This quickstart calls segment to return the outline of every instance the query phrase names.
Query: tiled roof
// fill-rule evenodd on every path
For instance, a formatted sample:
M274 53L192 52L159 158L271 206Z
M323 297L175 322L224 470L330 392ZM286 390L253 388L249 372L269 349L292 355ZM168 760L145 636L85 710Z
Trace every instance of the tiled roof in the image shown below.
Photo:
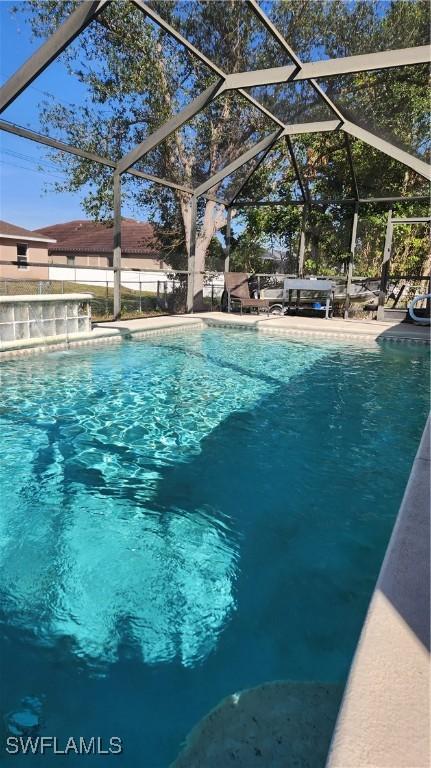
M56 245L49 250L54 253L67 252L96 253L112 253L113 247L113 229L112 224L82 220L76 220L41 228L37 232L56 239ZM159 248L153 227L149 222L139 222L132 219L123 219L121 227L122 250L123 254L134 254L158 257L159 253Z
M45 242L55 242L55 240L51 240L51 236L46 233L38 232L34 232L15 225L6 221L0 220L0 236L22 238L28 240L33 240Z

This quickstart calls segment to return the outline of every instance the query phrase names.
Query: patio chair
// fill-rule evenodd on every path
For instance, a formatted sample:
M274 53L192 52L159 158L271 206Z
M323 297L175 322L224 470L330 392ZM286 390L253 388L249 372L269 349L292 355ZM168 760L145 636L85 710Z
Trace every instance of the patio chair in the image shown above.
M269 314L269 301L265 299L250 298L249 279L250 275L247 273L241 273L227 272L225 275L225 289L227 293L227 308L230 312L233 304L239 304L241 315L244 308L254 308L258 309L265 308Z

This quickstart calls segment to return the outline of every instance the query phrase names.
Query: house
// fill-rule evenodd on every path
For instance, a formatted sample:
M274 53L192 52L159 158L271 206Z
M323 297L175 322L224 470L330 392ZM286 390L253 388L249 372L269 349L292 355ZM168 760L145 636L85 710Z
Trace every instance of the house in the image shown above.
M49 258L51 264L73 267L93 267L93 269L112 269L113 247L113 227L110 223L81 220L77 220L39 228L34 234L56 239L49 249ZM122 269L161 270L169 267L160 256L160 248L152 225L147 222L141 222L127 218L123 218L121 226Z
M54 246L56 242L53 237L44 233L33 232L8 222L0 221L0 278L33 280L35 279L44 280L48 279L49 269L49 255L48 250L50 246ZM42 266L31 266L31 262L36 263Z

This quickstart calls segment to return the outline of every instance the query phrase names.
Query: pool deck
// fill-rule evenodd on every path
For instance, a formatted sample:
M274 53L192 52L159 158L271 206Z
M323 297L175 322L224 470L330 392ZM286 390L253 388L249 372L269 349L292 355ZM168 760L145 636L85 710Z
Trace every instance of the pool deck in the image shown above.
M386 322L347 320L336 318L327 320L320 318L298 317L274 317L263 315L211 312L177 316L170 316L96 324L95 329L104 329L119 333L134 335L141 332L166 329L192 327L198 323L209 326L253 328L261 332L281 332L291 335L332 336L342 338L362 337L375 340L380 339L407 340L429 343L430 336L429 327L396 322Z
M380 322L368 320L346 320L339 318L326 319L320 318L292 316L286 317L274 317L263 315L243 315L215 312L199 316L210 325L253 327L262 332L281 332L291 335L305 335L343 338L362 337L375 340L380 339L406 340L426 342L430 339L429 328L405 323L393 322Z
M360 320L328 319L290 316L286 317L274 317L263 315L246 315L212 312L186 315L170 315L112 322L95 323L91 332L58 336L41 339L34 338L0 344L0 360L72 347L86 346L95 343L111 343L120 341L125 338L140 337L173 332L182 329L194 329L206 327L236 327L254 329L260 332L278 333L293 337L301 336L340 339L352 339L368 341L387 341L425 343L430 343L430 331L429 327L396 322L383 322Z

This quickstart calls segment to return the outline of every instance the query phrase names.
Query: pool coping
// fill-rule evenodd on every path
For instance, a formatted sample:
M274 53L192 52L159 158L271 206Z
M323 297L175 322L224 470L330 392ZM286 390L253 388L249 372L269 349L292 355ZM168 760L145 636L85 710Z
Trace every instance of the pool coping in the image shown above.
M60 293L56 294L12 294L0 295L0 304L19 303L61 302L76 301L80 302L85 301L89 301L94 298L92 293Z
M96 323L90 332L31 339L27 339L0 344L0 361L23 356L96 344L112 343L132 338L144 338L151 335L210 327L239 328L293 337L303 337L326 339L403 342L429 344L430 338L429 329L425 327L396 323L334 319L324 320L317 318L287 317L277 317L254 315L236 315L217 312L185 315L143 318L134 320L103 323Z
M397 341L406 341L430 344L430 330L423 326L418 326L393 322L346 320L339 318L324 319L293 316L286 317L247 315L236 315L217 312L201 316L209 326L251 328L260 332L277 333L293 336L304 336L347 339L358 338L366 340Z

